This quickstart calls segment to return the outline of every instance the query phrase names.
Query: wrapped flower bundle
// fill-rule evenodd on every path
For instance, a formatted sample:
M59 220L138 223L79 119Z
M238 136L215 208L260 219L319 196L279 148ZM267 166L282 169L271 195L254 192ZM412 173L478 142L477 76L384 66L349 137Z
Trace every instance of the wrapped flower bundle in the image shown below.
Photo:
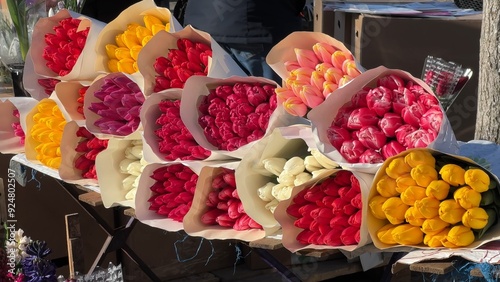
M487 171L471 162L441 154L425 149L412 149L387 160L374 181L374 188L369 200L369 205L372 216L381 221L377 228L372 228L373 233L372 237L377 237L380 242L389 246L394 245L402 245L455 248L460 247L467 247L482 237L485 232L497 221L497 214L498 184L496 179L491 177Z
M295 186L299 186L314 178L326 170L334 167L329 164L322 161L325 157L316 149L310 149L311 154L304 157L295 156L288 159L277 157L267 158L262 161L263 166L268 173L265 175L276 177L276 181L268 182L257 190L259 198L267 203L265 207L272 213L274 213L274 211L279 202L289 199Z
M351 100L340 108L327 131L327 135L330 142L349 163L378 163L409 148L427 147L430 143L434 141L440 129L443 117L443 112L436 97L426 91L419 85L406 80L395 74L391 74L378 79L375 87L366 87L356 93Z
M122 75L118 75L113 77L105 77L101 86L93 94L93 96L103 102L92 102L88 108L92 112L97 114L98 118L94 121L93 125L98 128L100 132L120 136L127 136L139 129L140 121L139 115L141 107L145 100L144 96L139 86L128 77Z
M193 42L192 40L185 38L179 38L177 41L177 49L169 49L167 57L159 56L154 63L154 69L157 74L155 80L154 92L159 92L166 89L175 88L183 88L186 80L193 75L197 75L206 76L208 73L208 62L210 57L212 57L212 51L209 45L199 42Z
M204 96L198 108L200 114L198 120L199 125L203 128L203 132L209 143L210 143L220 150L233 151L253 141L260 139L265 135L271 115L277 107L276 96L274 92L276 87L274 85L258 83L236 83L232 85L219 85L215 89L211 89L209 95Z
M25 141L25 135L24 131L21 126L21 123L18 121L12 123L12 128L14 131L14 135L20 138L19 143L22 145L24 145ZM17 118L18 119L20 118L20 114L18 109L14 109L16 110L13 110L13 116Z
M234 172L235 170L223 168L221 173L217 174L212 180L211 185L212 190L209 192L206 204L209 208L201 217L201 223L208 225L218 225L224 227L228 227L240 231L251 229L262 229L262 226L260 225L247 215L244 210L236 189L236 182Z
M198 175L188 167L181 164L171 164L173 165L163 166L158 168L149 176L156 181L149 189L154 193L149 199L150 205L149 210L155 211L157 214L162 215L178 222L182 222L184 217L191 207L198 178Z
M116 35L114 44L105 44L106 53L108 57L107 66L110 72L121 72L131 74L138 71L137 62L138 54L153 36L161 30L170 31L170 19L163 19L151 14L146 14L142 16L144 26L137 23L129 23L127 26L125 31Z
M362 198L359 180L350 171L340 170L335 174L310 187L306 187L294 196L291 203L286 209L286 213L296 219L293 224L298 228L303 229L297 236L296 240L304 245L312 244L315 245L342 246L355 245L361 241L360 229L362 218Z
M211 154L211 152L198 145L189 131L182 121L180 115L180 100L162 100L158 106L161 112L161 114L156 121L156 125L162 126L154 131L154 132L158 139L158 150L163 155L165 160L170 161L179 159L182 160L202 160L208 158Z
M47 95L47 97L51 95L54 90L55 90L56 84L60 82L60 80L53 78L41 78L37 80L39 85L43 87L45 95L46 93Z
M130 200L134 200L137 190L139 182L139 178L146 164L143 158L143 148L142 141L138 140L133 140L125 150L125 158L119 162L119 169L122 174L127 176L122 180L122 185L123 190L128 192L125 195L125 199Z
M45 99L36 104L36 109L32 117L33 124L30 129L28 138L30 139L29 145L32 145L36 153L36 160L49 167L56 169L58 168L61 162L61 154L60 147L63 130L66 123L66 121L60 109L54 100Z
M95 161L98 154L102 151L107 148L108 140L102 140L97 138L84 127L80 127L76 132L76 136L81 138L75 150L77 152L81 154L75 159L74 166L77 169L81 171L81 177L88 179L97 179L97 174L95 165Z
M59 21L59 24L53 27L54 33L49 33L45 34L45 41L46 45L43 51L43 57L46 61L46 66L55 73L60 76L64 76L71 72L77 61L85 45L89 31L89 26L79 31L78 29L81 19L69 18L65 18Z

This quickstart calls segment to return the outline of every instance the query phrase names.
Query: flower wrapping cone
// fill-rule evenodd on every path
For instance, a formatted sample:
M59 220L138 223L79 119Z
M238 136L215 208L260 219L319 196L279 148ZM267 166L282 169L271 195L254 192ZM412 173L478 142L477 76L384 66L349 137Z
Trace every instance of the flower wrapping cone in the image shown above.
M84 115L78 112L78 107L84 105L78 102L78 98L80 97L79 90L84 87L88 87L91 83L91 81L62 81L56 85L54 94L61 103L63 107L68 114L71 120L83 122L85 119Z
M21 137L17 136L13 126L14 123L19 124L23 132L26 133L26 116L38 102L38 101L30 97L14 97L10 98L4 98L0 99L0 112L5 113L0 124L0 153L6 154L19 153L24 152L25 148L24 143L21 143ZM16 117L13 113L15 109L18 111L20 116Z

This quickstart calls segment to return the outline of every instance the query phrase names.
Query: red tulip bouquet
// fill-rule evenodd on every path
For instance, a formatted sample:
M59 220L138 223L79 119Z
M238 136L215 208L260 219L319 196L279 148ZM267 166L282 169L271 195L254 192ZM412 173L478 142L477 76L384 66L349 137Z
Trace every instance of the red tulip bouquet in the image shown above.
M274 91L276 84L272 81L264 78L252 77L233 77L225 79L218 79L198 76L194 76L187 80L181 99L181 116L182 120L197 142L203 147L213 152L217 152L233 158L240 158L245 155L254 143L269 133L276 127L294 124L294 117L285 113L282 107L278 107Z
M283 234L282 240L284 247L293 252L303 249L340 249L351 251L371 242L368 232L367 223L367 198L374 175L344 170L331 170L322 173L319 177L294 188L290 199L280 202L275 212L275 217L282 226Z
M279 228L279 224L273 215L279 203L290 198L293 187L298 186L316 177L321 173L338 166L324 156L320 156L319 150L310 148L309 145L314 145L311 128L307 125L294 125L274 129L272 133L258 141L252 148L251 152L243 157L235 172L238 194L248 215L265 228L267 232L272 233L274 229Z
M234 173L234 169L238 164L238 162L221 164L219 167L210 167L206 166L201 169L193 201L190 209L184 218L184 228L187 233L192 236L201 236L208 239L235 239L247 241L252 241L265 237L265 232L261 225L251 218L245 211L239 197Z
M198 145L180 117L180 106L182 89L170 89L151 96L147 98L141 110L141 121L144 131L144 146L151 147L152 155L147 151L144 152L145 160L150 163L157 162L182 161L192 161L201 160L210 161L221 157Z
M354 167L374 174L384 160L407 149L426 147L439 149L445 152L457 152L458 146L453 131L443 110L430 88L422 81L403 71L378 67L362 74L353 81L338 91L338 95L332 96L321 105L311 111L308 117L311 121L314 133L317 137L317 148L333 160L345 167Z
M23 85L25 89L34 99L39 100L50 97L54 91L56 86L61 80L57 78L49 77L42 75L38 74L35 72L33 60L31 58L31 53L32 52L28 51L25 62L23 74Z
M5 115L0 123L0 153L6 154L19 153L24 152L24 148L26 123L26 114L36 105L37 101L30 97L13 97L9 98L4 98L0 99L0 112Z
M86 126L90 132L102 138L116 137L121 138L136 139L140 139L140 131L141 127L139 114L145 99L142 91L139 87L136 78L141 79L137 76L129 76L122 73L112 73L103 76L95 80L86 91L83 111L86 118L85 120Z
M74 81L64 81L57 84L54 91L54 99L58 99L72 120L79 121L85 120L85 117L83 113L84 103L84 99L86 91L91 83L92 82Z
M282 86L276 89L279 104L282 104L287 112L296 116L305 117L309 110L321 104L332 92L341 87L359 75L360 71L350 51L345 47L343 43L325 34L314 32L294 32L275 45L267 56L267 62L283 80Z
M98 184L95 163L97 155L107 147L108 140L102 140L97 138L84 127L79 125L75 120L67 123L64 129L61 144L61 156L62 160L61 165L59 168L59 175L63 181L84 185L85 184L95 185Z
M143 223L168 231L177 231L183 229L183 220L190 208L192 204L198 180L198 173L187 165L179 163L162 164L154 163L146 166L140 178L139 185L135 200L135 213L137 218Z
M48 78L52 78L66 81L77 80L93 80L97 75L93 66L87 62L95 62L96 56L94 49L98 35L106 24L99 21L62 9L55 16L40 19L35 25L32 38L32 45L30 49L30 54L33 64L35 73Z

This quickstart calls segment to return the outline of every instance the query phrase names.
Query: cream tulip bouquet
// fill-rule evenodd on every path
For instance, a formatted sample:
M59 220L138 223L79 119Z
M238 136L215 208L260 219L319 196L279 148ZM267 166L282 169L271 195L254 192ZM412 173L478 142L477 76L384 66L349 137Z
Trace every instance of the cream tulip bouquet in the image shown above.
M499 180L496 176L473 161L464 157L446 154L430 149L411 149L386 160L375 177L369 198L369 228L371 236L376 246L383 249L398 246L406 246L422 248L475 248L489 241L496 240L500 237L500 229L497 224L500 208Z

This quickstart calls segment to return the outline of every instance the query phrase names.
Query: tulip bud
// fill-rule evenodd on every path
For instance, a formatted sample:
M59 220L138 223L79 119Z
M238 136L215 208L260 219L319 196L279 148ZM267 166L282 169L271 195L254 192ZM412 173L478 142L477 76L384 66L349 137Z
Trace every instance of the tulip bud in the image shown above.
M457 225L453 227L452 227L447 236L448 241L456 246L461 247L465 247L473 243L475 239L475 237L473 231L468 227L466 227L462 225Z
M360 156L366 151L366 147L362 145L362 143L358 140L348 140L343 142L341 148L340 147L340 152L345 159L350 163L354 163L358 162Z
M394 158L388 165L385 170L386 174L390 177L394 179L396 179L400 176L404 175L410 172L411 171L411 167L404 162L404 158L402 157L397 157L399 158ZM419 185L422 186L424 185Z
M442 180L434 180L427 186L426 191L426 195L430 197L433 197L439 200L443 200L447 198L450 189L450 185L446 182Z
M393 141L390 141L382 147L382 156L386 159L390 157L394 156L406 150L406 148L395 140L391 140Z
M283 170L288 172L288 173L292 175L296 175L303 172L305 170L304 161L302 158L295 156L297 157L293 157L286 161L283 167Z
M338 164L334 162L323 154L317 149L310 149L310 152L313 157L317 160L320 165L327 169L330 169L338 167Z
M417 185L421 186L422 187L427 187L432 181L437 180L438 180L438 175L436 169L432 166L425 164L420 164L413 168L411 169L410 173L412 178L416 181Z
M395 132L399 127L403 125L403 121L400 115L396 114L397 113L387 112L389 113L385 113L383 117L378 121L378 126L387 137L395 137Z
M310 155L304 158L304 166L307 171L311 172L323 168L319 162L318 162L314 156Z
M373 216L379 219L385 219L387 218L382 208L383 205L387 199L388 198L379 195L375 195L377 196L372 197L369 202L368 204L370 208L371 212Z
M426 189L422 187L418 186L409 186L400 196L401 200L406 204L412 206L414 205L416 200L417 201L422 199L427 196L426 195Z
M415 207L409 207L405 214L405 218L406 222L414 226L418 226L418 227L422 226L422 225L425 220L425 219Z
M420 164L426 164L433 167L435 166L435 159L434 157L429 151L425 150L412 150L404 157L405 161L409 166L413 168Z
M397 178L396 179L396 190L398 193L402 193L411 186L417 186L417 184L414 179L413 179L409 173L401 175Z
M417 245L423 242L423 237L424 235L420 228L409 224L404 224L397 226L393 229L391 233L395 242L399 244L404 245Z
M395 180L387 175L383 175L376 185L377 192L382 196L387 198L395 196L398 196L399 194L396 189L396 180Z
M343 244L344 245L348 246L349 245L354 245L356 244L355 235L358 230L359 232L359 227L351 226L350 226L346 228L341 232L340 238Z
M446 228L441 231L435 234L426 234L424 237L424 244L430 247L435 248L442 247L443 245L442 241L445 239L451 228Z
M465 209L469 209L475 207L479 207L479 205L481 201L481 193L478 192L474 190L468 186L463 186L455 191L453 195L454 199Z
M271 212L271 213L275 213L274 212L276 208L279 203L279 201L275 199L271 200L273 201L268 202L265 206L265 208Z
M462 222L464 226L469 227L473 229L481 229L485 227L487 225L489 217L488 214L483 208L479 207L474 207L476 208L471 208L469 209L464 213L462 218Z
M472 168L465 171L464 178L465 184L469 185L471 188L480 193L485 192L489 189L490 182L490 178L488 174L484 171L482 169L476 168L474 169Z
M448 183L452 186L460 186L465 184L465 178L464 180L465 171L463 168L457 165L453 164L446 164L440 169L439 173L442 179Z
M306 172L301 172L303 173L298 174L293 182L293 186L298 186L308 181L312 178L312 175Z
M328 139L333 146L338 150L339 150L343 142L347 140L351 140L351 134L347 129L333 125L327 129L327 135Z
M370 90L367 95L367 102L368 108L375 112L379 117L383 117L385 113L390 111L392 107L392 91L386 87L380 86Z
M395 229L396 225L391 224L387 224L381 228L377 231L377 236L380 241L385 244L392 245L398 244L397 243L392 235L392 231Z
M358 135L357 136L359 140L365 147L377 150L381 148L382 148L382 146L386 144L386 142L387 138L385 134L375 126L363 126L359 131Z
M203 224L210 225L214 225L218 222L216 222L216 218L220 215L224 213L225 212L217 209L211 209L203 214L201 217L201 221Z
M304 230L303 230L298 234L296 238L298 242L304 245L308 245L311 240L311 239L314 235L314 232L310 230L306 229Z
M450 224L442 220L438 217L433 217L435 218L427 219L425 220L422 225L422 231L426 234L435 234L440 232L444 229L450 225Z
M389 221L390 223L395 224L400 224L404 222L406 210L410 207L408 205L404 204L402 200L398 197L391 197L386 200L382 205L382 209L386 217Z
M459 203L458 203L453 199L443 200L439 205L439 211L438 209L439 216L442 220L446 222L451 224L455 224L461 221L463 216L466 211L465 209L461 207Z
M432 197L426 197L422 199L415 201L414 206L425 218L433 218L439 215L439 207L440 201Z
M283 158L267 158L262 161L263 164L265 169L277 176L279 176L282 171L287 160Z
M377 117L376 113L371 110L368 108L357 108L352 111L348 119L347 123L347 127L350 129L359 129L363 127L364 126L375 125L379 122L379 118Z

